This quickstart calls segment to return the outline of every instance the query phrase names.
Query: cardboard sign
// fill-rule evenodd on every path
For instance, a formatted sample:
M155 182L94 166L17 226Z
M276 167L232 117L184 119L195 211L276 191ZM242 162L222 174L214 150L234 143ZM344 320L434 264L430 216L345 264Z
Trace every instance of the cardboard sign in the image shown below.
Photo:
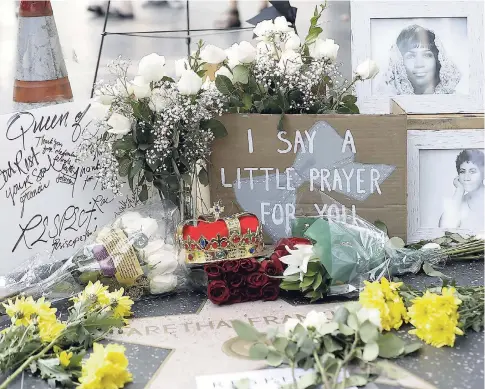
M269 240L275 241L280 238L291 235L291 223L295 217L304 215L311 216L329 215L335 218L357 215L372 223L380 219L387 225L390 235L405 237L406 227L406 116L334 115L285 115L283 122L283 132L276 131L280 115L226 115L222 119L228 131L228 136L215 142L211 159L211 201L222 200L227 213L246 211L256 214L260 219Z
M114 197L111 191L102 191L95 175L99 167L96 159L80 163L76 161L75 151L83 139L99 136L90 115L88 102L56 105L35 110L0 116L0 126L2 139L0 143L0 207L2 214L0 221L1 244L0 249L0 274L4 274L19 266L35 254L47 256L51 253L57 261L69 256L100 227L107 223L126 208L133 206L136 202L136 197L130 194L126 197Z

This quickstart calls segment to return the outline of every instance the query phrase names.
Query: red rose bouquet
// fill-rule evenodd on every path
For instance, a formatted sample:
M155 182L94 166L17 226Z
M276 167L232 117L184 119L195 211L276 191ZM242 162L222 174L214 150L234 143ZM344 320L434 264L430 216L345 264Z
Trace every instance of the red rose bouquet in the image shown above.
M235 260L229 260L207 264L205 265L204 270L208 279L207 294L210 301L217 305L259 300L268 301L276 300L279 295L279 289L280 280L272 277L281 276L283 272L283 265L276 256L274 259L265 259L261 262L254 258L250 258Z

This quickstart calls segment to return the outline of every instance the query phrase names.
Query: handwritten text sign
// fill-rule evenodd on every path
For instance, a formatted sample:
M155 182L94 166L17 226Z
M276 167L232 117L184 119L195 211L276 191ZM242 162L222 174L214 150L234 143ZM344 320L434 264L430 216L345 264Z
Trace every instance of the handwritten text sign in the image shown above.
M272 123L272 115L232 115L226 126L230 135L215 144L212 157L211 192L214 201L220 199L225 203L227 209L231 209L229 202L237 205L238 209L256 214L260 219L266 233L273 241L291 234L291 223L297 216L327 216L334 219L352 220L356 214L372 222L378 219L391 219L391 206L396 204L399 214L393 215L405 223L405 188L402 194L396 193L397 185L402 185L405 174L405 121L395 117L390 121L383 118L384 126L378 126L379 132L368 130L370 125L380 125L376 117L349 116L305 115L285 116L285 130L278 132ZM398 236L405 231L394 231ZM386 128L386 122L392 126Z
M72 254L77 247L122 210L133 205L136 201L133 196L121 197L114 197L110 191L103 191L95 176L99 166L96 158L78 164L75 154L76 149L83 139L99 136L89 112L90 106L88 102L57 105L30 111L0 116L0 207L2 214L0 220L1 245L0 250L0 274L4 274L17 267L37 253L44 255L52 253L58 261Z

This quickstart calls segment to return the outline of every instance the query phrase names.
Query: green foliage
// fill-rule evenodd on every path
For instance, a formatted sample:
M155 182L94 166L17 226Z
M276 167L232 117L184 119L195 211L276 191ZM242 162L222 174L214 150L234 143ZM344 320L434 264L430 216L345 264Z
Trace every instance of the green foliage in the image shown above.
M306 298L310 298L312 303L326 296L330 287L331 281L323 265L316 259L310 261L308 265L307 272L302 281L297 277L287 277L280 283L280 288L284 290L299 290L304 294Z

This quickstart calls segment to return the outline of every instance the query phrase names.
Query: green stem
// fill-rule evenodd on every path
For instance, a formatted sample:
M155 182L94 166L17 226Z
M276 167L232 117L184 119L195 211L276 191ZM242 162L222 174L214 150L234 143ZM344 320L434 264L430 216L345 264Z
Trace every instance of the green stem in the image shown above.
M324 387L323 389L332 389L325 373L325 371L322 365L319 357L316 351L314 351L313 354L315 361L317 365L318 370L321 376Z
M0 385L0 389L4 389L8 388L8 385L13 382L14 379L27 368L30 364L38 359L39 359L44 355L54 346L57 341L59 337L58 335L54 340L42 349L38 354L34 355L32 355L27 359L25 361L21 366L17 368L14 373L13 373Z
M293 382L293 385L294 389L298 389L297 382L295 375L295 366L293 362L291 362L291 370ZM2 389L1 387L0 389Z

